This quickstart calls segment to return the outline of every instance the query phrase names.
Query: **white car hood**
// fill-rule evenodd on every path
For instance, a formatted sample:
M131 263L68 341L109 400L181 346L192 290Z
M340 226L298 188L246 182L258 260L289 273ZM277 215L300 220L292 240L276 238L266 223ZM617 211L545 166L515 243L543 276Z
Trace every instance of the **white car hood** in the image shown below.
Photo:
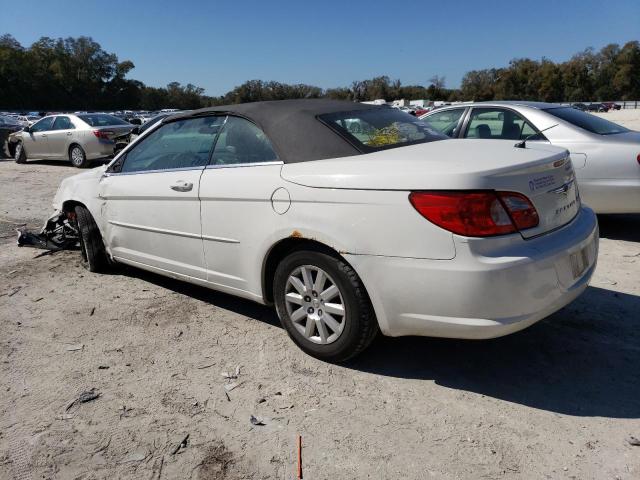
M522 171L523 167L532 172L552 161L563 159L568 155L566 149L545 145L528 144L526 148L515 148L513 143L496 140L443 140L429 143L391 149L369 154L343 158L284 164L281 175L283 179L300 185L317 188L395 190L452 189L473 189L496 188L495 179L516 169Z

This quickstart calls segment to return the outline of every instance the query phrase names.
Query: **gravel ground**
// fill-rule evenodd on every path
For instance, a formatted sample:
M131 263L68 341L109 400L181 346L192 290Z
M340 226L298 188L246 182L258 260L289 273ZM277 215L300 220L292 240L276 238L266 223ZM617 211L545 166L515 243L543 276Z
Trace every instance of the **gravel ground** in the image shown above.
M523 332L495 340L478 342L422 338L379 338L365 354L345 366L328 365L304 355L289 340L270 308L126 267L105 275L91 274L80 267L77 250L38 257L41 251L15 247L13 229L23 223L38 228L50 212L50 201L60 180L78 171L60 162L34 162L24 165L0 161L0 478L26 479L295 478L296 437L302 434L304 479L425 478L452 479L507 478L640 479L640 447L629 444L629 436L640 437L640 216L601 217L601 253L592 285L575 303ZM72 402L91 389L100 396L84 403ZM250 415L258 416L264 425L252 425ZM239 366L238 379L224 379L223 371L234 376Z

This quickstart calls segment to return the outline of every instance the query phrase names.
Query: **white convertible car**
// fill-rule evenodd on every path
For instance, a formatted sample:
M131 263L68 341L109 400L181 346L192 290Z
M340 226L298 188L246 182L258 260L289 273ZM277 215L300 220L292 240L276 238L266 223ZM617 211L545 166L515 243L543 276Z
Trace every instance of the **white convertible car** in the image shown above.
M504 101L468 103L439 108L420 117L433 128L453 138L520 140L528 139L526 144L541 143L566 148L570 153L584 203L599 213L640 213L640 132L636 132L599 117L568 106L537 102Z
M311 355L330 361L344 361L365 349L379 330L388 336L417 335L478 339L497 337L520 330L562 308L584 291L595 268L598 249L598 228L594 212L582 206L568 151L546 145L529 145L520 149L502 142L447 140L416 118L395 109L329 100L295 100L216 107L167 117L119 154L110 164L63 180L53 202L57 212L48 223L77 222L84 261L89 270L97 271L116 261L266 304L274 304L283 325L295 343Z

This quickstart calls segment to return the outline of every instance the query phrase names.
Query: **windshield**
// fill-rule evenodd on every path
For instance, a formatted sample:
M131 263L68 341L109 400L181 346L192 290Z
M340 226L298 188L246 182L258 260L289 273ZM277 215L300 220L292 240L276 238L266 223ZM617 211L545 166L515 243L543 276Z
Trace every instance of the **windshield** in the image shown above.
M130 125L129 123L114 116L106 114L81 114L76 116L89 125L93 127L98 127L120 125Z
M584 112L575 108L569 107L553 108L543 110L548 113L581 128L593 133L603 135L607 135L627 132L629 130L619 125L589 113Z
M449 138L430 127L427 123L397 109L383 108L332 113L318 116L320 120L344 136L364 152L369 152L421 143L425 143Z

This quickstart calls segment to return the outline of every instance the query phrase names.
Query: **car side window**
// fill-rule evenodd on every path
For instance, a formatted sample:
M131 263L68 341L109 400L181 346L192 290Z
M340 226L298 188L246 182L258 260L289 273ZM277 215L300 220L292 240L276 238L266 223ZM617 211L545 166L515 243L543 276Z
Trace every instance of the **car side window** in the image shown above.
M52 130L66 130L73 129L75 128L68 117L64 116L60 116L55 118L55 120L53 124Z
M238 117L229 116L222 129L215 146L211 164L219 166L242 164L262 163L277 160L278 158L269 140L261 129L251 122L245 119Z
M463 107L459 109L449 109L434 113L422 119L432 128L450 137L454 135L458 123L465 110Z
M206 117L190 118L171 122L163 125L145 137L127 153L120 171L125 172L138 172L162 170L181 168L194 168L203 167L208 164L213 145L225 118L224 116L208 116Z
M536 129L519 114L511 110L496 108L474 108L471 113L465 134L465 138L494 139L499 139L520 140L537 133Z
M54 117L46 117L34 124L31 128L31 132L36 132L49 131L53 128L52 127L54 121Z

